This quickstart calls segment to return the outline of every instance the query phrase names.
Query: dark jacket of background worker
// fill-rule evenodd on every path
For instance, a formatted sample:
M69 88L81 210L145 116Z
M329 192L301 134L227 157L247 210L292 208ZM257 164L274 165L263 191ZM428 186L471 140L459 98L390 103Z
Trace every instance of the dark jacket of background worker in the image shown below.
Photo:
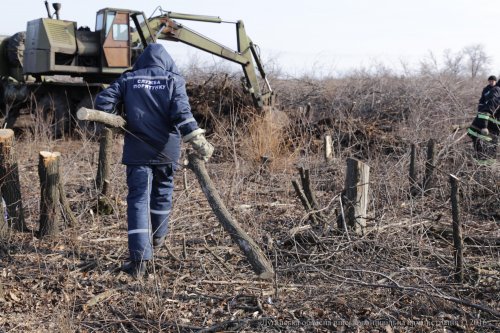
M498 142L498 137L500 133L500 88L497 84L497 78L491 75L488 79L488 85L483 90L478 105L478 112L471 125L468 129L468 135L472 138L475 154L475 158L481 161L494 161L496 158L496 149Z

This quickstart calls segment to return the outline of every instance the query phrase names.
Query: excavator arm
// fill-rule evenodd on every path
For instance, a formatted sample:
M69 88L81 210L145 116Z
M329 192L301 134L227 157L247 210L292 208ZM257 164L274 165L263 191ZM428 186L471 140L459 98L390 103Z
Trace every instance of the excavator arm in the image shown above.
M241 20L236 22L237 40L237 50L233 50L175 21L174 19L181 19L205 22L222 23L222 20L218 17L184 14L169 12L163 12L161 15L148 19L149 28L156 39L181 42L212 54L241 65L245 76L245 86L252 97L256 107L261 108L265 106L272 106L274 103L274 95L266 76L260 57L257 51L256 47L246 33L244 25ZM257 74L256 67L264 84L264 89L261 88Z

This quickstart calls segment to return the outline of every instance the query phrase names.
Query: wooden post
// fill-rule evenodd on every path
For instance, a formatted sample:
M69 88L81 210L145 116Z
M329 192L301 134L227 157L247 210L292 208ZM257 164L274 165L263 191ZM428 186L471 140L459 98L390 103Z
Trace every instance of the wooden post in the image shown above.
M108 191L108 187L110 182L110 167L112 151L113 131L109 128L103 128L103 134L100 140L99 158L98 163L98 168L96 178L96 183L97 191L104 195L106 195Z
M312 105L309 103L307 103L305 110L305 114L306 122L309 123L312 121Z
M42 151L39 155L39 160L38 171L40 179L40 187L41 191L40 200L40 204L39 237L58 234L61 228L60 221L60 214L57 206L59 202L59 194L58 187L60 175L59 174L59 164L60 152L54 152Z
M422 186L424 193L424 194L428 194L430 189L433 187L433 174L435 166L435 140L431 138L428 142L427 147L427 154L425 168L425 172Z
M27 231L22 204L20 184L19 180L18 165L12 148L14 141L14 132L10 129L0 129L0 189L1 195L5 201L8 215L8 224L12 226L19 231Z
M256 274L263 279L272 279L274 275L273 267L262 251L252 238L243 230L237 221L233 218L223 202L213 182L209 176L203 161L193 154L188 154L189 165L196 175L203 191L213 211L221 224L245 255Z
M345 187L346 211L345 215L347 226L352 229L355 233L359 235L363 234L366 226L366 217L368 202L369 176L369 166L366 164L356 159L350 158L347 161L347 167Z
M458 192L458 178L455 176L450 174L449 180L451 187L451 201L452 209L453 231L453 235L455 251L454 255L455 263L455 278L456 282L461 283L463 282L464 275L463 260L463 245L462 228L460 219L459 215Z
M412 197L417 195L419 191L418 190L417 180L416 169L416 146L415 144L411 144L410 159L409 174L410 192L410 196Z
M330 135L325 135L324 138L324 158L326 163L332 162L333 158L332 143L332 139Z
M111 215L114 211L113 205L107 196L110 184L110 174L112 153L113 135L112 129L108 128L103 128L103 134L100 140L100 144L98 164L96 179L96 185L98 196L96 211L100 214L105 215Z

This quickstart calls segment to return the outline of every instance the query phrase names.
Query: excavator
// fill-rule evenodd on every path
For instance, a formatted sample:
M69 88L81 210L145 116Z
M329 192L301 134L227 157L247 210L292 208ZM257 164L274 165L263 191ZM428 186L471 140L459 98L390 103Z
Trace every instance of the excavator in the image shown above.
M148 19L142 11L113 8L104 8L97 11L94 31L87 27L78 27L77 22L60 19L61 3L52 3L53 13L46 2L47 17L28 21L26 32L9 37L0 35L0 71L1 81L0 104L6 116L6 127L14 127L23 115L33 115L32 99L36 99L38 108L52 109L56 131L65 131L76 110L83 106L90 107L94 96L107 85L133 66L134 62L148 44L163 40L184 43L240 65L244 73L244 89L251 94L255 107L261 109L274 104L274 94L267 78L256 46L247 34L242 20L236 22L237 49L233 50L189 28L176 20L185 20L214 23L223 23L220 17L175 13L158 8Z

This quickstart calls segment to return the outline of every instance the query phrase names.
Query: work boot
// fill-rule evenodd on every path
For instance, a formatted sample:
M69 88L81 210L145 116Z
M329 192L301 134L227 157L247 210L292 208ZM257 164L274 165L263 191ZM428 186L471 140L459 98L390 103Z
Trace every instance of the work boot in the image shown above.
M123 271L128 274L135 278L138 278L144 276L146 272L147 261L129 261L122 265L122 271Z
M165 236L161 237L159 237L157 238L153 237L153 246L154 250L159 250L164 245L165 241Z

